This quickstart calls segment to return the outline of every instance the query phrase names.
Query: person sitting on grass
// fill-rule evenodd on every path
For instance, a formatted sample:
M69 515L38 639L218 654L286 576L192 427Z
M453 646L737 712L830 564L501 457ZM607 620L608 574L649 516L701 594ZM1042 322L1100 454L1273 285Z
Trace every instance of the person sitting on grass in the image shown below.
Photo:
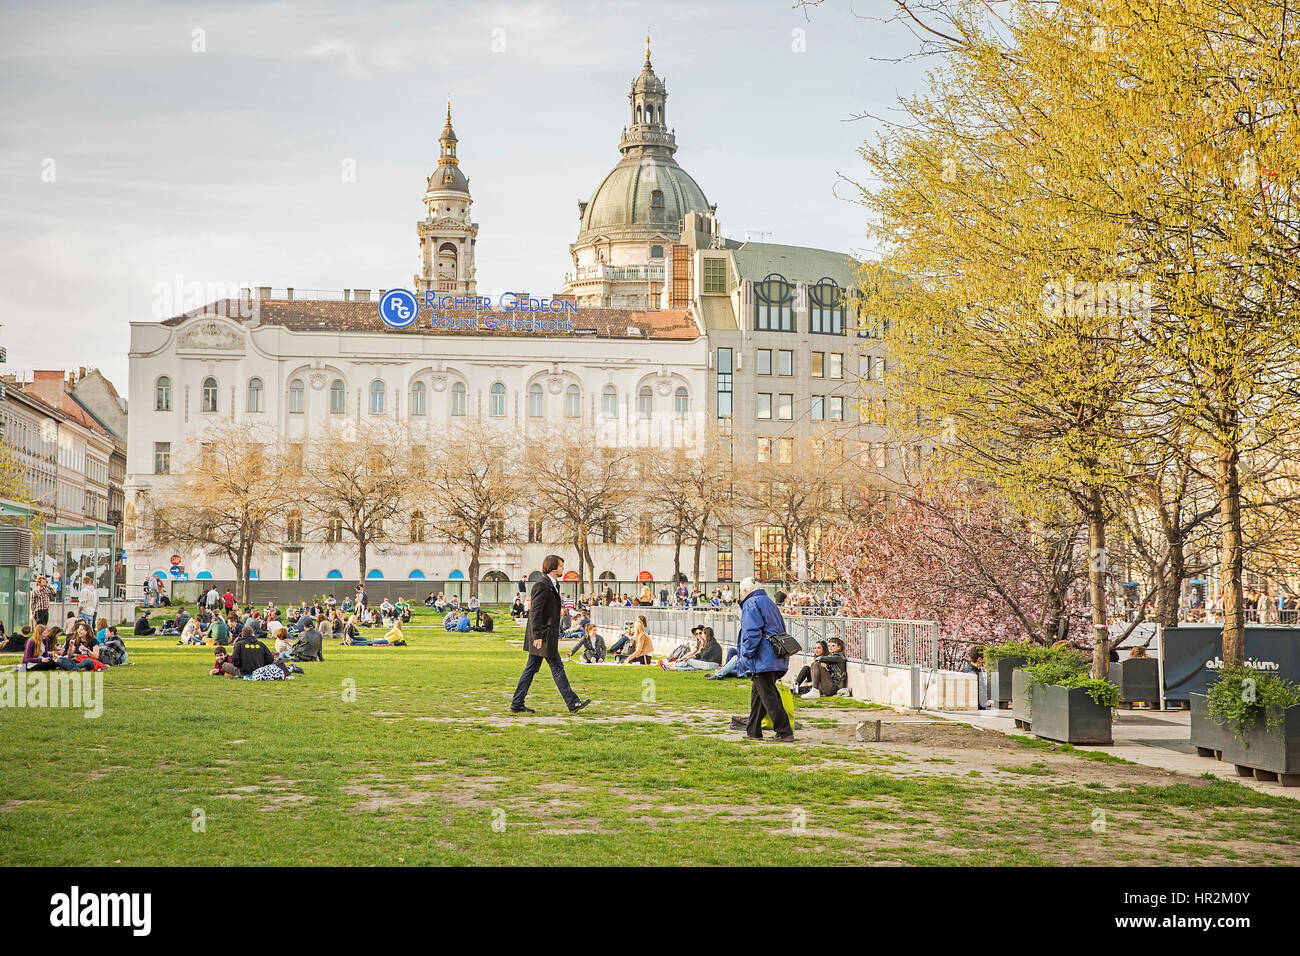
M55 648L59 631L57 626L51 628L38 624L25 644L22 668L27 671L51 670L56 668L55 660L57 656Z
M399 619L394 622L392 627L384 636L383 641L387 644L393 646L406 646L406 641L402 629L402 621Z
M251 628L245 625L232 649L229 660L223 667L223 671L234 676L250 675L259 668L263 667L274 660L274 655L256 635Z
M404 623L410 623L412 614L412 607L410 603L404 599L399 598L394 605L398 620Z
M200 645L204 643L201 625L201 623L198 617L192 617L187 621L185 626L177 643L179 645Z
M361 638L357 615L353 613L344 624L338 635L341 639L341 643L345 645L350 645L359 641L364 642L364 638Z
M620 663L631 664L650 665L653 651L653 645L643 622L639 619L633 626L631 645L628 649L626 654L620 656Z
M511 606L510 613L513 621L517 624L521 622L525 617L526 613L522 596L517 596Z
M812 664L802 669L796 680L795 692L805 699L815 699L822 696L833 696L843 687L847 685L846 661L842 645L837 638L832 638L826 645L819 641L814 647L814 655Z
M480 608L476 613L475 622L473 630L477 632L492 632L494 628L494 622L492 617L487 611Z
M32 625L24 625L19 632L13 632L7 635L4 645L0 647L0 651L11 652L24 652L27 641L30 639L32 632ZM3 625L0 623L0 632L3 632Z
M697 626L692 633L698 632L695 650L675 662L661 661L661 669L680 671L690 670L703 671L712 671L720 667L722 660L721 646L717 643L712 627Z
M437 612L442 613L446 611L449 606L444 596L443 592L438 592L435 600L433 606Z
M234 678L238 675L226 670L226 665L230 664L230 657L225 646L216 646L214 649L214 664L210 671L210 676L222 676ZM233 669L233 663L229 666Z
M579 639L578 643L568 655L570 659L580 651L583 652L582 663L602 663L608 655L604 639L599 633L594 623L588 622L585 627L583 636Z
M462 633L471 632L473 628L469 613L462 610L459 614L456 624L455 631Z
M281 654L280 641L276 644L277 656L281 659L288 659L296 661L323 661L323 646L324 634L316 627L312 627L298 636L292 643L285 647Z
M735 677L735 672L737 668L739 660L737 648L733 646L728 648L725 660L721 667L717 670L706 675L706 680L714 680Z
M155 628L150 624L149 611L147 608L142 610L134 625L133 632L133 636L147 636L155 634Z
M615 642L608 649L609 654L622 657L621 653L624 648L631 644L634 638L635 621L629 621L625 623L625 630Z
M459 619L459 612L455 610L449 610L443 619L443 626L446 631L452 631L456 630L457 623Z
M274 650L277 657L283 658L288 657L290 649L294 642L287 629L282 628L275 634L274 641Z

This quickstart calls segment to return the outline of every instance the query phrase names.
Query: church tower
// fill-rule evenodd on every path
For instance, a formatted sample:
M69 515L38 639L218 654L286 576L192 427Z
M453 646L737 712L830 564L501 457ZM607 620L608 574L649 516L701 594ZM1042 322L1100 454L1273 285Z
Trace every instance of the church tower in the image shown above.
M470 209L472 204L468 180L460 168L456 153L458 140L452 126L450 103L448 99L445 127L440 138L440 153L437 170L428 178L424 201L427 217L416 225L420 243L419 271L414 277L415 292L437 291L460 294L476 293L474 256L478 225L471 221Z

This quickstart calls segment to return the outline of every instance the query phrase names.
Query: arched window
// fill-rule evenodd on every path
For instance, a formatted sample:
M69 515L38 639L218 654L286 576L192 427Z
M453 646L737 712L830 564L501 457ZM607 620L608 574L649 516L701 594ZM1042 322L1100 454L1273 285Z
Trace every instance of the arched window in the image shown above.
M579 418L581 415L581 392L579 387L575 384L571 384L566 388L565 407L565 413L568 418Z
M466 387L464 383L457 382L453 384L451 391L451 407L450 412L452 416L461 417L466 416Z
M370 386L370 410L371 414L379 415L384 413L386 388L385 383L380 380L374 380Z
M263 381L259 378L255 377L249 380L248 384L247 395L246 410L251 413L264 412L263 395L264 390Z
M597 579L604 581L615 581L617 578L614 572L608 570L600 573Z
M762 331L794 331L794 287L778 274L770 274L762 282L754 283L755 321L754 329Z
M653 394L652 389L648 386L642 386L638 393L638 416L640 420L651 420L653 409Z
M412 385L409 398L410 412L411 416L422 416L426 415L426 404L427 392L426 385L422 382L417 382Z
M204 380L202 388L202 411L215 413L218 409L218 385L216 379L212 377L209 377Z
M656 259L660 259L664 257L664 253L662 245L652 245L650 248L650 257Z
M336 379L331 383L330 390L330 402L329 406L331 414L340 415L345 414L346 402L346 394L344 382L340 379Z
M155 389L155 410L162 411L168 411L172 410L172 384L169 376L162 376L157 379Z
M505 582L510 580L509 576L504 572L499 570L492 570L485 573L483 580L495 582Z
M603 418L612 419L617 417L617 408L618 400L616 386L609 384L603 387L602 394L601 413Z
M305 405L305 388L303 380L299 378L295 378L290 384L289 393L288 411L292 414L303 414Z
M534 383L529 387L528 394L528 413L529 417L542 417L543 413L543 389L540 383Z
M690 401L689 400L689 393L685 387L678 387L675 392L674 397L674 411L677 417L684 418L689 412Z
M492 385L490 391L490 398L489 413L491 417L505 417L506 411L506 389L504 384L498 382Z
M662 190L658 189L654 189L651 193L651 209L664 209L664 195Z
M286 517L286 540L290 543L297 543L302 541L302 529L303 525L301 512L297 510L291 510Z
M815 284L808 287L810 322L810 331L814 333L844 335L845 325L845 293L835 280L825 276Z

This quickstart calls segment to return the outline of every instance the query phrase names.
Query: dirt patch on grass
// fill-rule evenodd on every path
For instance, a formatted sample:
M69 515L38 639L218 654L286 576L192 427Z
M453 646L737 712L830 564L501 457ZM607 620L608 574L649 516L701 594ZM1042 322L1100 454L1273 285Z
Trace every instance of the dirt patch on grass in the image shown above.
M350 813L368 813L397 810L407 806L424 804L433 796L431 792L401 788L389 790L380 789L367 785L351 785L340 788L342 792L349 795L364 797L351 808Z

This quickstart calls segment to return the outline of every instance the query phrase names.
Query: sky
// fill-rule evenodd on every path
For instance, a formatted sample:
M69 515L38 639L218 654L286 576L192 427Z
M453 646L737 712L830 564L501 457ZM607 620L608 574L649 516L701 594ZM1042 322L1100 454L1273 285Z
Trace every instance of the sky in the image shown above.
M641 68L648 31L654 69L668 85L667 118L678 139L677 160L703 188L728 237L828 248L870 257L865 213L850 182L868 175L856 149L879 128L860 114L884 115L924 81L922 63L895 61L917 44L904 26L875 19L891 13L891 0L828 1L806 8L785 0L548 3L427 0L420 2L51 2L6 3L0 13L0 341L9 353L5 372L97 366L125 392L130 322L166 318L170 291L189 283L329 289L411 287L426 178L434 169L448 95L479 232L476 261L479 291L525 290L538 295L560 290L578 225L577 202L588 198L618 159L618 136L628 120L628 87Z

